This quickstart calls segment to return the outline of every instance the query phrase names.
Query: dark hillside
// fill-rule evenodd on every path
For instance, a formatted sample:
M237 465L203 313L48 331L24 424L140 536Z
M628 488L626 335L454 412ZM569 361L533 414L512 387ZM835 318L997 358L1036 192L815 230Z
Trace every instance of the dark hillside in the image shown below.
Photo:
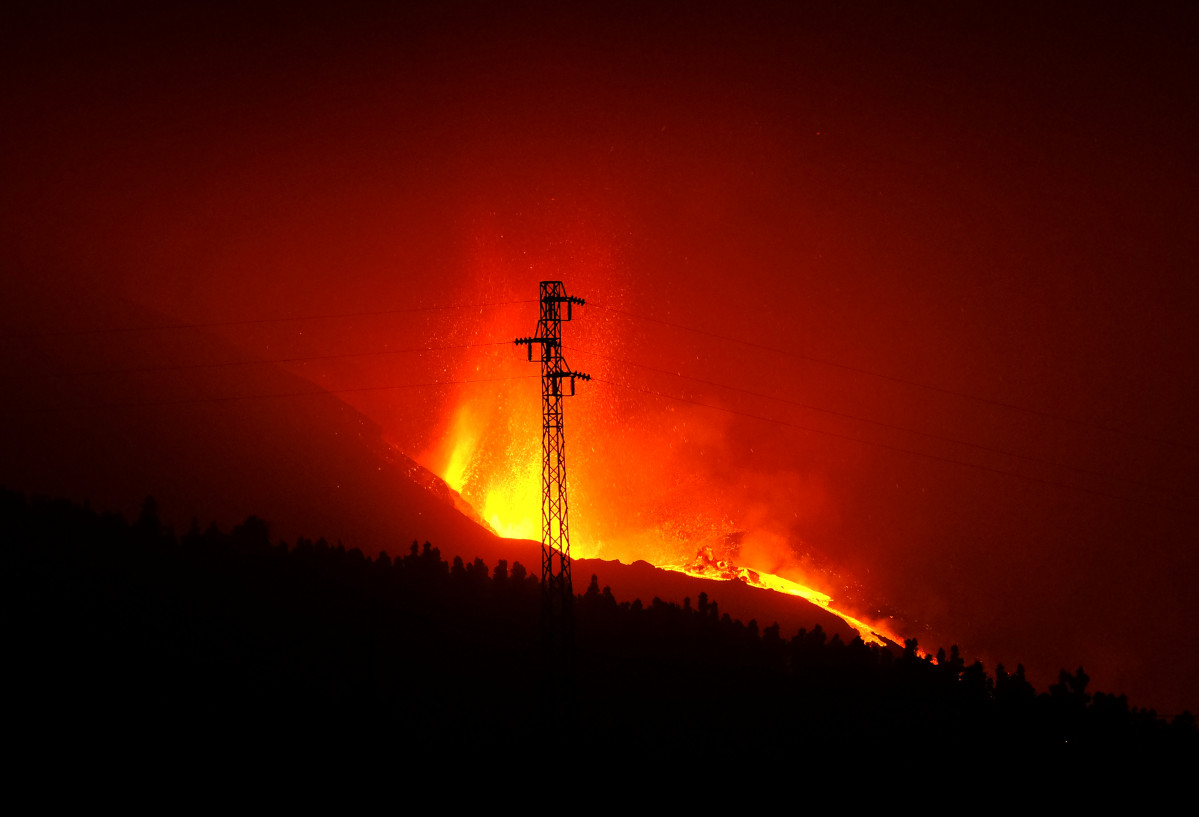
M255 361L246 351L200 329L175 326L156 333L159 344L137 343L115 327L174 326L174 321L97 290L80 290L75 296L102 306L103 324L59 318L35 324L21 323L22 314L43 312L37 290L12 284L26 312L9 303L9 329L22 353L4 359L5 375L20 386L0 393L0 484L31 494L59 496L137 515L135 498L154 494L164 523L183 531L194 518L229 529L253 513L268 521L276 538L323 537L355 546L370 558L414 540L438 542L446 559L522 562L538 573L539 543L499 538L467 514L473 513L441 479L383 440L379 427L336 395L278 365ZM840 620L799 599L732 585L715 590L713 583L659 570L645 563L630 566L596 560L579 565L580 586L594 572L623 598L659 596L677 604L702 592L719 593L733 617L778 621L791 630L817 624L850 640L854 634ZM172 364L177 359L208 361L213 364L179 369Z
M574 702L547 718L540 707L539 583L519 564L447 563L427 544L371 560L355 549L302 539L289 546L272 540L267 525L253 516L228 532L194 529L178 538L162 527L151 499L135 523L73 504L0 493L5 591L16 613L10 621L10 735L35 747L62 740L102 747L113 735L184 758L246 745L309 750L367 751L396 757L425 752L486 753L538 750L548 723L562 725L575 742L563 749L612 758L631 751L661 764L686 763L697 746L749 748L766 763L785 766L844 750L934 750L968 745L989 750L1059 752L1153 747L1197 750L1194 720L1185 714L1169 725L1117 696L1091 692L1081 669L1039 696L1021 674L964 665L955 648L931 661L813 630L793 633L732 619L704 595L684 605L619 599L593 581L578 598Z
M256 361L253 355L203 330L177 326L177 321L134 306L105 291L84 289L74 295L94 303L103 321L60 317L34 325L21 323L21 312L10 302L5 332L19 353L5 356L3 374L14 387L0 392L0 484L32 494L67 497L136 515L136 497L156 496L162 519L179 530L195 518L228 528L254 513L271 522L278 537L320 536L352 543L372 555L400 540L451 541L486 559L528 557L499 552L500 539L456 510L443 482L381 439L379 427L322 387L277 365ZM14 288L25 313L46 313L35 288ZM154 333L156 343L144 343L145 332L129 333L120 328L174 326ZM178 360L201 361L205 364L179 368Z

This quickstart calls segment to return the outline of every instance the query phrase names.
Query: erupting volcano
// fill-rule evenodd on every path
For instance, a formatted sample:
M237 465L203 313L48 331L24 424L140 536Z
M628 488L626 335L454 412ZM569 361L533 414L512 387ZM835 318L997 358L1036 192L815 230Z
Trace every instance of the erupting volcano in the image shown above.
M832 595L815 588L796 553L801 544L771 530L787 529L773 514L786 513L780 508L761 508L752 521L740 510L751 503L742 495L697 480L680 491L672 442L643 440L629 451L621 419L600 411L582 409L574 430L575 445L590 449L569 467L574 509L571 547L574 558L615 560L628 564L639 561L699 578L733 581L802 598L837 615L869 642L904 643L888 623L868 622L870 613L851 614L834 607ZM436 446L421 457L422 464L442 477L492 530L503 537L538 540L541 536L542 460L536 384L514 377L468 393L451 409ZM505 349L484 347L472 370L508 371L505 357L520 359ZM611 327L602 341L595 334L567 348L602 363L616 358L588 349L587 343L605 342L605 349L615 344ZM712 445L719 445L722 432L693 417L691 433L699 433ZM506 317L482 328L483 337L503 334ZM631 463L636 473L624 472L620 462ZM791 497L791 507L804 507L800 497ZM572 331L587 322L574 322Z
M167 4L134 2L113 7L79 2L17 4L0 26L5 127L0 135L0 315L5 333L2 478L9 488L132 504L153 493L171 525L271 511L277 536L324 536L367 551L405 551L423 527L482 550L498 539L394 476L416 460L456 491L460 508L504 538L540 540L539 374L513 340L536 325L538 282L561 281L585 302L565 329L563 354L591 377L564 408L572 556L660 567L804 596L870 636L959 649L987 666L1023 664L1037 688L1082 665L1095 686L1171 714L1199 707L1197 460L1199 265L1195 4L1169 2L1111 12L1091 4L706 3L523 7L463 3Z

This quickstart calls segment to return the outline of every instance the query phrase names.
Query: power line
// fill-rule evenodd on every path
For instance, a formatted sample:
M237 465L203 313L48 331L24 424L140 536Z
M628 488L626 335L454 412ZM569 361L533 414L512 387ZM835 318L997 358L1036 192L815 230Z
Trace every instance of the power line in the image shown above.
M1097 429L1108 433L1132 437L1149 442L1194 450L1196 446L1178 441L1159 438L1137 432L1055 414L1041 410L984 397L874 371L734 337L678 324L652 317L594 303L598 308L637 319L715 339L851 372L930 391L973 401L1005 409L1017 411L1065 423Z
M371 357L428 352L450 351L491 346L507 346L511 344L507 341L443 346L415 347L403 349L358 352L235 361L227 361L211 363L181 364L72 372L59 372L47 374L18 376L12 379L29 380L57 378L91 377L175 371L181 371L261 365L273 365L359 357Z
M517 301L446 305L341 313L331 313L297 316L284 316L224 321L181 323L152 326L124 326L1 335L3 339L10 340L49 337L84 336L89 335L167 331L187 329L208 329L234 326L381 316L462 309L479 309L530 303L537 303L534 299Z
M1141 504L1164 509L1179 513L1188 513L1185 509L1172 506L1109 493L1067 483L1057 482L1015 472L905 448L885 443L871 441L848 435L751 413L625 384L593 376L594 381L629 390L727 413L852 442L863 445L982 471L1006 477L1012 477L1053 487L1074 490L1108 499Z
M680 324L599 304L588 304L607 311L671 328L792 358L1001 408L1159 444L1194 450L1195 445L1151 436L1134 431L1064 416L1041 410L980 396L834 361ZM536 298L508 301L426 306L352 312L313 314L301 316L282 316L224 321L182 323L135 327L124 326L36 333L12 334L0 336L7 340L166 331L189 329L195 330L237 326L378 316L463 309L480 309L532 303L537 303ZM331 355L269 361L284 363L340 357ZM182 366L177 368L200 368L240 364L196 364L192 367ZM345 358L376 353L346 353ZM176 367L161 367L166 371Z
M606 359L625 366L630 366L752 396L879 427L912 434L922 437L1050 467L1059 468L1100 479L1117 480L1160 493L1168 492L1188 499L1193 498L1187 494L1125 477L1108 474L968 441L931 433L775 396L756 392L716 381L693 377L613 357L583 349L575 349L580 352ZM105 376L115 374L166 371L185 371L202 369L269 364L271 365L359 357L442 351L451 351L492 346L508 345L507 340L473 344L460 344L441 347L427 346L393 350L351 352L323 355L293 356L270 359L211 363L184 364L57 374L50 377ZM40 411L75 411L93 408L125 408L219 402L234 400L302 397L326 393L344 394L367 391L414 388L427 388L450 385L520 379L515 377L460 380L432 381L423 383L374 386L343 389L315 389L311 391L250 395L240 395L200 398L88 405L44 409ZM1035 481L1050 485L1077 487L1021 475L1017 473L882 443L869 442L856 437L726 408L644 389L603 381L666 399L681 401L716 410L791 427L827 436L839 438L907 454ZM949 390L933 387L787 352L751 342L694 329L643 316L608 308L611 311L716 338L799 358L807 359L883 378L951 394L958 394ZM207 324L180 324L173 328L186 328L251 323L274 322L287 319L268 318L254 321L227 322ZM425 307L408 310L387 310L368 314L393 314L398 311L417 311L488 306L483 304L439 307ZM1126 499L1121 497L1078 487L1077 489L1109 498ZM495 306L519 303L538 302L534 300L489 304ZM349 317L345 314L312 317ZM958 395L972 399L969 395Z
M588 304L613 313L714 339L887 381L1078 426L1088 427L1108 433L1126 436L1157 444L1195 450L1193 445L1057 414L863 368L689 326L600 304ZM111 327L51 332L0 335L8 340L48 337L61 337L213 328L278 323L352 318L464 309L479 309L535 303L536 298L509 301L440 305L338 313L313 314L301 316L282 316L224 321L182 323L137 327ZM303 359L295 359L265 362L299 362ZM196 364L197 368L226 364ZM324 359L324 355L306 359Z
M1191 495L1150 483L1019 453L881 421L785 398L766 394L726 384L673 372L575 347L566 347L584 354L598 357L625 365L645 369L649 371L743 394L859 422L863 422L883 428L912 434L929 439L959 445L1002 456L1023 460L1040 465L1063 469L1083 475L1124 482L1128 484L1164 493L1172 493L1187 499L1195 499Z
M329 388L319 388L305 391L216 396L130 402L126 403L96 403L34 409L8 413L7 417L48 413L138 408L242 401L240 400L280 399L365 392L437 387L529 379L538 375L521 375L516 376L436 381L406 384L389 384L335 389Z

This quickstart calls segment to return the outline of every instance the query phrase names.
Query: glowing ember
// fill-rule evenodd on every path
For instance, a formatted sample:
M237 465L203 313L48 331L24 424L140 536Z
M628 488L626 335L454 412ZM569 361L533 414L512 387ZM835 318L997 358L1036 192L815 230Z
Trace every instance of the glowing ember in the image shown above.
M477 425L471 421L467 406L464 404L456 411L451 436L453 443L448 459L439 473L447 484L461 494L467 481L468 471L478 445Z
M455 411L445 437L447 444L443 451L426 455L425 462L471 505L497 534L509 538L540 540L541 460L536 438L513 427L513 421L494 417L466 400ZM710 521L688 524L685 509L674 507L665 515L655 514L652 528L616 542L591 542L577 528L571 551L580 558L603 556L627 563L642 559L660 568L706 579L741 581L755 587L800 597L841 618L867 642L883 645L886 639L898 644L903 640L879 624L868 623L833 607L831 596L794 579L739 564L733 558L745 549L757 557L772 550L781 568L789 560L777 554L788 549L784 540L767 534L749 536L731 531L727 524ZM688 563L679 563L676 555L689 550L697 555Z
M442 447L426 452L420 459L425 466L442 477L448 486L458 493L495 532L503 537L540 540L540 458L536 440L514 433L515 419L503 417L495 404L476 399L461 401L445 431Z
M502 476L488 487L482 505L482 515L499 535L509 538L540 540L541 532L540 505L541 487L539 469L540 461L527 462L514 472Z
M571 514L571 554L577 558L601 558L630 564L641 559L658 567L701 578L743 582L755 587L800 597L841 618L868 642L882 644L884 639L902 643L892 632L834 608L832 596L812 587L812 572L795 552L795 540L782 517L818 511L824 493L819 485L792 475L741 475L741 491L730 491L716 464L697 468L697 458L718 454L727 443L727 417L685 407L669 407L665 412L672 431L664 436L642 433L609 403L596 399L572 403L568 450ZM540 418L537 379L515 375L459 394L434 447L418 458L432 472L439 474L481 520L500 536L541 541L541 465ZM514 373L525 361L502 346L482 351L472 369ZM509 335L509 328L498 315L493 335Z
M831 606L832 599L829 595L811 588L801 583L775 575L738 566L725 559L718 559L713 556L710 548L703 548L697 555L696 560L689 564L658 564L660 568L679 572L699 578L722 580L740 580L752 586L801 597L839 617L858 632L864 642L885 645L885 638L899 645L903 641L880 626L866 623Z

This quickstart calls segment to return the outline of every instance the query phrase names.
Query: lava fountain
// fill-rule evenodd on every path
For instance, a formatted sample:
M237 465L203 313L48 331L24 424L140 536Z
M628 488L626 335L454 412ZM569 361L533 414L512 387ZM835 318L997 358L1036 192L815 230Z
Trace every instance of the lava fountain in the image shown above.
M734 581L803 598L842 618L868 642L903 642L887 626L836 609L831 595L816 588L786 535L772 532L766 522L755 528L737 512L737 497L727 495L718 483L680 460L678 446L645 431L646 423L622 421L614 409L596 410L604 400L603 383L587 384L595 395L589 408L587 398L572 402L567 422L567 451L572 511L572 555L577 558L600 558L627 563L643 560L658 567L701 578ZM541 474L539 386L524 373L510 378L476 384L462 391L437 437L438 443L418 458L442 478L500 537L541 540ZM667 430L719 445L721 426L694 414L673 411ZM489 359L474 368L518 372L498 348L484 353Z

